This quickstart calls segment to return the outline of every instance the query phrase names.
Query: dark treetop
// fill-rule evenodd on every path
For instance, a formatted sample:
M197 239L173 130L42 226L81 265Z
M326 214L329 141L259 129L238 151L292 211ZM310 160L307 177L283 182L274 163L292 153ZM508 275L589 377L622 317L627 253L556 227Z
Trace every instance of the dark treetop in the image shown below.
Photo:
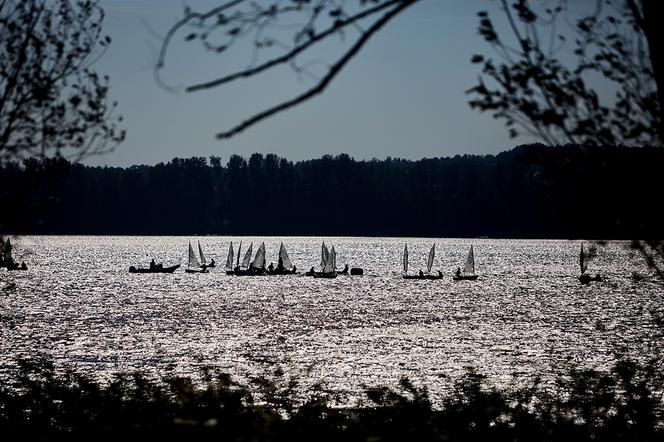
M345 154L294 163L274 155L253 154L248 161L234 154L224 167L219 157L178 159L152 166L133 166L128 168L75 166L60 160L28 161L22 164L8 163L0 170L0 196L4 210L1 230L6 233L37 234L227 234L419 236L453 237L462 236L629 239L658 237L658 219L653 215L658 199L655 192L664 151L655 148L554 146L520 146L496 156L461 156L414 161L395 159L357 161Z

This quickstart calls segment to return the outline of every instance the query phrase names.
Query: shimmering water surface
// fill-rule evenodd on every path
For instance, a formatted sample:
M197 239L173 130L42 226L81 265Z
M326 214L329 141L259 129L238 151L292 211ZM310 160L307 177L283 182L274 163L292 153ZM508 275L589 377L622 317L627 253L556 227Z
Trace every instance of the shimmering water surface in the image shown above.
M356 395L364 385L393 385L404 375L435 392L446 384L440 377L457 376L472 365L498 383L509 382L514 372L523 377L539 374L550 377L572 363L601 368L609 366L619 351L643 358L662 338L652 319L664 312L662 287L654 277L636 283L631 274L640 267L620 243L602 248L590 266L591 273L600 272L608 281L584 287L577 282L579 242L565 241L371 238L323 238L337 249L337 264L363 267L366 275L328 280L300 276L228 277L219 266L208 274L185 274L182 268L173 274L128 274L129 265L147 265L152 256L168 265L185 261L188 241L200 239L208 256L223 264L231 239L237 251L238 237L22 237L18 242L18 255L30 265L29 272L0 272L0 372L13 368L17 358L48 354L58 366L70 366L103 377L113 372L139 369L155 373L170 369L183 374L195 374L201 364L213 365L240 376L270 372L275 366L308 382L324 381L330 388ZM268 261L275 261L280 241L284 242L294 263L303 271L319 263L321 238L296 237L244 238L243 247L265 241ZM408 241L412 271L423 267L430 245L435 242L438 254L433 268L441 268L447 277L436 281L402 280L401 271L402 248ZM474 248L479 278L476 282L453 282L449 274L463 264L470 243Z

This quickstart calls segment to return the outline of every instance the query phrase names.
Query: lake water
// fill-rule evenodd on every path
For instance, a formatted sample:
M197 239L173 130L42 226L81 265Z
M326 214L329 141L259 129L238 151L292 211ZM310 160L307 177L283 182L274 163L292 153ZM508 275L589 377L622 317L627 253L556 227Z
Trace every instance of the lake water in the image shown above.
M185 262L188 241L200 240L208 256L223 264L231 239L236 250L240 237L23 237L16 241L16 256L29 264L29 272L0 272L0 373L13 369L16 359L46 354L60 367L69 366L102 377L118 371L144 370L155 374L168 370L194 375L201 365L213 365L240 377L273 372L277 366L305 384L322 381L331 389L357 397L365 385L394 385L403 376L428 387L434 395L448 387L445 376L457 377L472 365L499 384L538 374L550 378L572 364L606 369L621 351L640 359L652 353L652 346L661 345L662 328L654 326L654 318L664 315L662 285L653 277L637 282L631 276L634 270L644 270L619 242L600 249L588 269L607 278L605 282L582 286L577 281L579 242L533 240L273 237L243 239L243 247L265 241L268 262L275 261L280 242L284 241L292 260L302 271L319 264L321 240L337 248L337 264L364 267L365 276L316 279L301 276L247 277L226 276L220 266L207 274L185 274L182 268L172 274L128 274L129 265L147 266L152 256L166 265ZM435 241L437 253L434 266L446 275L441 281L401 279L403 243L408 242L412 272L424 267L429 248ZM464 263L471 242L474 246L478 281L452 282L451 273Z

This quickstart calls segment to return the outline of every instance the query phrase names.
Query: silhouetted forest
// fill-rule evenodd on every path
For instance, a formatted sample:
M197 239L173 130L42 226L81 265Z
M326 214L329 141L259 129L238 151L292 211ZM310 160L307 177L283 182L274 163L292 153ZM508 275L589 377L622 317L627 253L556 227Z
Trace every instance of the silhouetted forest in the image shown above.
M357 161L345 154L295 162L270 154L252 154L248 160L233 154L224 166L220 157L178 159L152 166L112 167L91 167L58 160L28 160L21 164L5 163L0 171L0 195L4 212L1 231L22 234L195 234L340 235L465 237L469 236L561 238L651 238L659 236L657 212L659 175L664 158L664 151L652 148L527 145L496 155L422 159L418 161L390 158L383 160Z

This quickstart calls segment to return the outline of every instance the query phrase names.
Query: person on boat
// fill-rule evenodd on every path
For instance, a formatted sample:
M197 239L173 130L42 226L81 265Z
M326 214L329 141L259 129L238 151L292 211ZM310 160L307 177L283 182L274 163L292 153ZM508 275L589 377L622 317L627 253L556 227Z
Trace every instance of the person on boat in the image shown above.
M294 265L291 271L293 272L291 273L296 273L297 269L295 265Z
M273 265L272 261L268 267L268 271L270 272L273 272L274 270L274 263Z
M443 276L442 271L438 270L438 277L442 279Z
M213 258L210 261L209 267L215 267L215 262Z
M314 269L313 265L307 273L307 275L314 275L315 273L315 267Z
M420 270L419 273L419 277L423 278L424 276L424 274L422 270Z
M27 270L27 266L24 261L21 264L21 270Z
M458 267L455 273L455 274L457 277L461 276L461 271L460 267Z
M150 270L156 269L155 268L156 266L154 258L153 257L150 263Z
M348 264L345 264L345 266L343 270L342 270L340 274L346 275L347 273L348 275L349 268Z

